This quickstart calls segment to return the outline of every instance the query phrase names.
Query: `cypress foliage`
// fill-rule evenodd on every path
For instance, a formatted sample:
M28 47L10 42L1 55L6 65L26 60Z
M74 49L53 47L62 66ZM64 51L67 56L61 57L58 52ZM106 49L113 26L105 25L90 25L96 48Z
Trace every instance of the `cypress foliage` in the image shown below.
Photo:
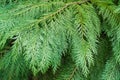
M0 0L0 80L120 80L120 22L120 0Z

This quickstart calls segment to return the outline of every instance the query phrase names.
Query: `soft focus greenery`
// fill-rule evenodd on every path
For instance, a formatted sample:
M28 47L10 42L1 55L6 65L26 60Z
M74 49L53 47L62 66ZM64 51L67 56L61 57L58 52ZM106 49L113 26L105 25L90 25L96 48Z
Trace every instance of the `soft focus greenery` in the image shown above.
M0 0L0 80L120 80L120 0Z

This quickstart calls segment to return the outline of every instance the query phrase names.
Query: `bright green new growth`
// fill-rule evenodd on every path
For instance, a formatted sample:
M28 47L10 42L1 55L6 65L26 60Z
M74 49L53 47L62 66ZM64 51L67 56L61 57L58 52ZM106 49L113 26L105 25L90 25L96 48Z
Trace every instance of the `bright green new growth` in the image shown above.
M120 50L120 0L0 0L0 80L120 80Z

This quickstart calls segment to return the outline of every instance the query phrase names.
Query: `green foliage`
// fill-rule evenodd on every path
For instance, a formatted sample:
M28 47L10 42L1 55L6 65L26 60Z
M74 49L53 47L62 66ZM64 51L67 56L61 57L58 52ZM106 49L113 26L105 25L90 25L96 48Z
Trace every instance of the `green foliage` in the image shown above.
M0 80L120 80L120 69L119 71L120 63L120 6L120 0L33 0L0 0Z

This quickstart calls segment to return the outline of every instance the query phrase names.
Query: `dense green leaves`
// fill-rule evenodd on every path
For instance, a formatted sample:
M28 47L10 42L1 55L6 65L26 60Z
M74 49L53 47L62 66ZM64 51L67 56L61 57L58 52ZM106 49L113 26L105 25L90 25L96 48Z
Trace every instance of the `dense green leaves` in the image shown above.
M119 75L120 73L119 69L120 65L120 44L119 46L120 40L120 7L119 0L117 2L113 0L83 0L85 1L79 0L33 0L1 0L0 3L0 80L27 80L31 79L36 80L102 80L118 80L120 79Z

